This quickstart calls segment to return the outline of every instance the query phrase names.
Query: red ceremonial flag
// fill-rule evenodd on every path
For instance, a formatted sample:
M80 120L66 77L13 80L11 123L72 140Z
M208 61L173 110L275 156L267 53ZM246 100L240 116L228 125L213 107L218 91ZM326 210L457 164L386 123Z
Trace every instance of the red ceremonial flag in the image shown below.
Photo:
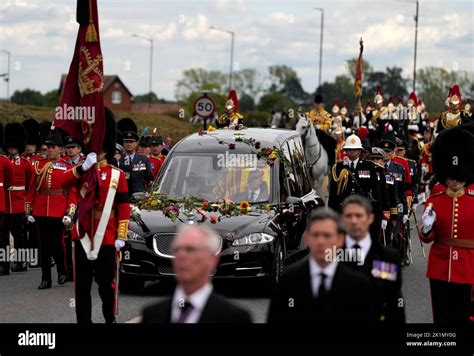
M88 152L95 152L99 154L102 150L105 131L105 116L103 90L104 86L103 61L100 45L97 0L77 0L77 21L79 25L78 34L71 64L65 83L62 96L60 100L60 105L56 110L54 122L54 127L63 129L70 135L82 140ZM98 180L96 170L90 169L83 177L81 182L83 187L79 204L78 216L81 230L86 231L91 239L93 239L90 220L92 207L96 200L96 189Z
M359 44L360 42L360 51L358 60L357 64L357 68L355 78L355 83L354 88L356 97L361 97L362 95L362 63L363 43L362 39L361 37Z

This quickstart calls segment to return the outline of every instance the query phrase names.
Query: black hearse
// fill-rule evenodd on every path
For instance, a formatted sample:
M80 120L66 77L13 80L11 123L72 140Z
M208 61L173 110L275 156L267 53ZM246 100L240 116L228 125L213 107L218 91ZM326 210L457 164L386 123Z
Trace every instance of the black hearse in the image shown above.
M248 200L250 205L277 204L276 208L269 211L251 211L247 214L223 218L212 226L221 237L220 262L213 275L215 279L260 279L271 284L277 283L283 267L308 254L302 238L308 213L324 204L312 187L300 137L297 131L259 128L247 128L237 131L220 129L203 135L196 133L184 138L172 148L151 190L161 192L177 199L193 196L211 201L230 199L238 204L242 200ZM120 285L122 291L137 290L144 286L145 281L169 279L173 277L171 242L180 223L197 223L184 215L173 221L164 215L162 211L141 210L141 222L131 220L120 269ZM271 164L264 158L256 159L255 148L275 147L282 148L286 159L277 159ZM235 140L237 134L245 138L253 138L257 142L254 146ZM204 224L211 224L210 219L206 219Z

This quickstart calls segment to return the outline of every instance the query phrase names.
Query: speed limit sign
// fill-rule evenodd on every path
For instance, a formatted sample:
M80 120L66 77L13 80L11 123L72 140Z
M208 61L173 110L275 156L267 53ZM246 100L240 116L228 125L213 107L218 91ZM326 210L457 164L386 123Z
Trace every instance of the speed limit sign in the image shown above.
M196 100L194 104L194 110L196 114L202 118L206 119L211 117L214 113L215 109L215 105L212 99L205 94L196 99Z

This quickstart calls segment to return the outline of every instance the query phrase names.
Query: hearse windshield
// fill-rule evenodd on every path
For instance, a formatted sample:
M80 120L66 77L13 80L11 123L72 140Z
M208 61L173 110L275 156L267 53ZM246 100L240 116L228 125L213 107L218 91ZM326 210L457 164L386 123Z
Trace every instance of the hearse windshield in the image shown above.
M253 153L239 153L233 150L220 153L204 153L194 154L176 153L171 156L161 179L156 182L155 189L177 199L193 197L213 201L229 199L237 203L246 200L251 203L269 202L271 189L271 168L264 160L260 159Z

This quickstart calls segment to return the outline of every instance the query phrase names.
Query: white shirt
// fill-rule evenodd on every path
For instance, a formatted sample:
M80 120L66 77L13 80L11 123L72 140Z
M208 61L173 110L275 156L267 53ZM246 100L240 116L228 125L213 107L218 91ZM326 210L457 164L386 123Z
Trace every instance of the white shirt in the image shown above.
M323 268L313 259L315 258L310 257L309 262L311 281L312 292L314 297L317 297L321 281L321 276L319 275L323 272L326 276L324 283L326 291L329 291L331 288L333 280L337 267L337 261L330 262L330 264Z
M349 166L350 168L353 162L354 168L354 170L357 166L357 164L359 160L359 158L357 158L357 159L353 161L349 160Z
M357 241L352 238L348 235L346 235L345 243L348 250L351 250L354 245L357 244L360 246L360 254L361 261L356 261L362 264L363 264L368 253L371 247L372 241L370 235L370 233L367 233L365 237L359 241Z
M250 190L249 191L249 198L248 196L249 201L254 202L252 201L256 201L260 193L260 188L254 191Z
M197 323L201 316L203 310L207 302L209 297L213 290L213 287L211 283L206 283L205 285L190 295L186 295L182 287L178 285L175 290L172 302L172 306L171 319L172 323L176 323L179 319L181 315L181 311L185 301L190 302L193 308L186 319L185 323Z

